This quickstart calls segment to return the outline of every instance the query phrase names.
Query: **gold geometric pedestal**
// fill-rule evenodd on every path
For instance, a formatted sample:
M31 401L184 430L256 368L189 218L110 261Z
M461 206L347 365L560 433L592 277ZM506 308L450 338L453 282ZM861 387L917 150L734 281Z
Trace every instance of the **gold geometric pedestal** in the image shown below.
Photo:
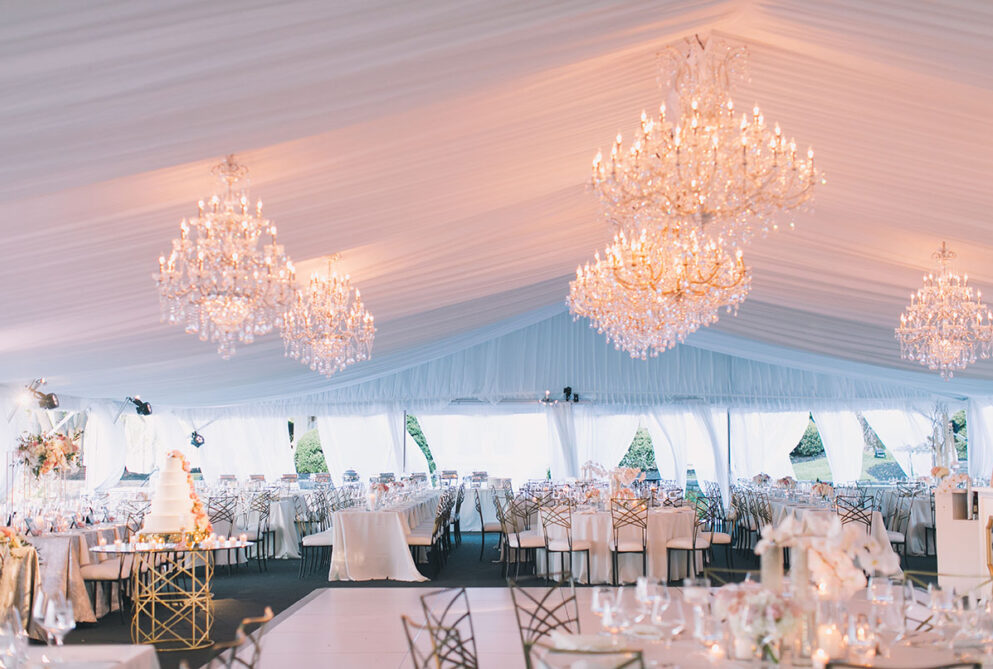
M213 568L212 550L189 549L182 551L140 551L133 553L133 599L134 611L132 620L131 637L134 644L154 644L158 650L169 651L205 648L212 645L210 637L213 619L211 584Z

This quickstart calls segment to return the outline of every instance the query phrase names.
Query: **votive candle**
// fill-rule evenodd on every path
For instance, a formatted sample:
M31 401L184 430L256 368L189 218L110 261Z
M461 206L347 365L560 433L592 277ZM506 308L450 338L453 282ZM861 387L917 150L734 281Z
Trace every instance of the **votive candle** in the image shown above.
M813 669L825 669L830 659L829 654L822 648L817 648L813 653L811 658Z

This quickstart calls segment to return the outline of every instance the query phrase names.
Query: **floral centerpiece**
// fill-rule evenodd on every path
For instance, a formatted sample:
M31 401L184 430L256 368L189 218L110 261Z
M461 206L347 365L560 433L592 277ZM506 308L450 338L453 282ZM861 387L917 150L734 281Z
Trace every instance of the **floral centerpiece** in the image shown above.
M203 504L196 492L194 480L189 463L182 452L178 450L173 450L166 455L170 457L177 458L182 462L182 468L185 473L190 492L191 509L194 519L194 527L192 531L183 534L192 534L191 540L195 543L201 541L210 535L213 529Z
M752 480L755 485L762 486L769 484L771 477L767 474L761 473L754 476Z
M796 603L784 595L765 588L753 581L739 584L730 584L717 589L715 599L715 612L727 620L733 639L733 653L736 659L750 659L753 655L753 648L757 648L761 653L762 658L778 663L781 655L781 642L793 634L801 612Z
M962 473L951 475L946 475L940 482L936 488L936 492L946 493L969 486L971 481L968 474Z
M50 474L65 474L73 472L79 467L81 454L80 443L82 432L77 431L69 433L27 433L19 437L16 452L17 461L29 470L37 478Z
M618 467L610 472L610 490L612 498L619 497L633 497L633 492L628 488L633 482L644 480L646 474L638 468L622 467Z
M828 499L833 497L835 492L833 486L828 483L817 481L811 488L811 492L812 496Z
M12 527L0 527L0 545L6 544L11 548L21 548L29 542Z
M581 467L581 480L604 480L608 478L610 473L603 465L593 461L588 461Z
M777 479L775 483L776 487L788 490L792 490L796 488L797 482L792 476L786 476L781 478Z

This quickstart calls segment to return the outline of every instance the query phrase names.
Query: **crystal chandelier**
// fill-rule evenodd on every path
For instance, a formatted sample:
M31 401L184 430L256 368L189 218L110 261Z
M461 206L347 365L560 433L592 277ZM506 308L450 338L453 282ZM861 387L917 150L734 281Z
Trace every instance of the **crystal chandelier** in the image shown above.
M654 357L684 340L687 335L718 320L717 311L722 308L734 312L749 292L751 276L740 249L730 250L724 238L709 239L693 231L649 231L644 229L635 237L620 231L601 257L598 251L593 261L577 269L576 279L571 282L567 302L574 317L584 316L592 321L591 325L614 342L615 348L625 350L634 358Z
M922 288L912 295L910 304L900 318L900 326L895 329L896 338L900 341L902 359L917 361L932 370L939 370L945 381L953 377L953 370L962 370L975 361L978 355L984 358L990 357L993 340L993 313L982 303L980 290L975 292L968 285L968 275L960 276L950 270L949 264L956 256L943 241L941 248L931 256L938 262L938 272L924 275Z
M221 356L227 360L235 351L235 342L251 343L255 337L271 332L293 300L295 275L292 263L277 240L277 227L263 217L261 200L251 209L247 195L247 168L229 157L211 170L221 181L221 190L206 202L200 200L196 218L182 219L179 238L173 240L170 255L159 257L159 271L156 277L164 321L184 325L187 333L197 333L202 341L216 342ZM269 244L263 244L263 235L270 235Z
M286 354L328 377L354 363L370 358L375 331L372 315L365 309L358 289L353 288L349 275L340 276L332 267L339 255L329 257L327 277L313 276L307 291L298 292L294 305L283 317L282 333Z
M814 165L813 151L799 152L795 141L784 136L778 124L771 130L757 106L748 113L737 114L730 94L730 79L738 73L747 51L742 47L732 48L722 41L710 40L705 44L698 38L689 41L683 50L670 46L661 55L661 71L678 102L671 111L663 103L655 119L642 112L640 128L631 144L625 150L620 133L606 158L599 152L594 160L592 183L608 220L634 231L644 226L707 226L710 234L745 243L755 234L778 228L777 214L796 211L809 200L820 177Z

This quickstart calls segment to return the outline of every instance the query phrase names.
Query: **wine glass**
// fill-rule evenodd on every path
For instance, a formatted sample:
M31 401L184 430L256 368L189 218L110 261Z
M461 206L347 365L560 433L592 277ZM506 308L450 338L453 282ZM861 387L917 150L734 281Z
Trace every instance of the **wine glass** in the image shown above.
M63 646L65 636L76 627L72 604L62 592L51 593L41 592L36 600L33 610L33 617L35 621L46 633L49 646L54 639L56 647Z
M670 601L669 605L663 606L661 600L657 604L653 610L652 619L652 623L662 631L666 649L671 648L672 642L685 628L685 619L681 601L677 599Z
M614 588L605 586L598 586L593 589L591 603L591 612L595 615L602 618L604 611L615 603L618 594Z
M635 589L635 599L641 605L639 613L635 621L639 623L651 616L652 610L656 602L664 596L668 598L668 589L666 585L653 578L642 576L637 579Z

